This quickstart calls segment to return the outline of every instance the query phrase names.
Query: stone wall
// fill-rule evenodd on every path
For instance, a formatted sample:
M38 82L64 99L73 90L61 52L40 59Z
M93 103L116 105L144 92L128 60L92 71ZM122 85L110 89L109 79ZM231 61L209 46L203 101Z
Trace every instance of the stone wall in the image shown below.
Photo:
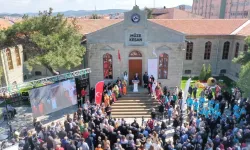
M142 53L142 74L148 70L148 64L147 60L155 57L152 52L155 47L158 57L161 53L165 53L169 55L169 60L168 79L161 79L159 80L163 85L174 86L178 85L181 81L182 69L182 64L183 66L182 60L184 51L180 48L180 44L172 43L156 43L152 44L147 47L124 47L124 45L120 43L115 44L108 44L110 45L102 44L88 44L87 51L88 49L88 67L92 70L90 78L90 82L92 87L99 81L104 80L103 74L103 55L107 53L112 54L113 64L113 80L105 80L107 82L115 80L119 77L122 78L124 70L129 73L129 58L129 53L136 50ZM121 62L118 59L118 50L120 50Z
M212 68L212 74L215 75L220 75L221 70L225 69L226 71L226 75L232 79L237 81L237 74L239 73L240 69L240 65L232 62L234 58L236 44L238 41L240 45L239 54L243 51L245 42L243 37L229 36L188 36L186 37L188 41L193 42L193 53L192 60L186 60L185 53L184 55L183 76L198 76L200 73L202 66L202 64L206 64L206 65L210 64ZM212 42L212 46L210 60L204 60L205 47L205 43L209 41ZM231 42L230 43L229 55L227 60L223 60L222 57L223 50L224 44L227 41ZM185 70L191 70L191 74L185 74Z

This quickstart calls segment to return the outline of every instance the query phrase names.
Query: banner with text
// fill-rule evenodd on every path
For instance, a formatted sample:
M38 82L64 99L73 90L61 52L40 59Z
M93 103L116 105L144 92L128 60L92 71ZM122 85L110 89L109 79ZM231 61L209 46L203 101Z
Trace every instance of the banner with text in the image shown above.
M154 77L156 81L158 78L157 70L157 66L158 60L156 59L148 59L148 72L149 78L152 74Z

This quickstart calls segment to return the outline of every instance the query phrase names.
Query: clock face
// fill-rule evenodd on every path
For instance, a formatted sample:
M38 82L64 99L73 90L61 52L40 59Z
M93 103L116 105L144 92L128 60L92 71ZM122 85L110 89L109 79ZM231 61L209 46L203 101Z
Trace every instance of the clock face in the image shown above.
M139 14L133 14L131 18L131 19L134 23L138 23L140 21L140 17Z

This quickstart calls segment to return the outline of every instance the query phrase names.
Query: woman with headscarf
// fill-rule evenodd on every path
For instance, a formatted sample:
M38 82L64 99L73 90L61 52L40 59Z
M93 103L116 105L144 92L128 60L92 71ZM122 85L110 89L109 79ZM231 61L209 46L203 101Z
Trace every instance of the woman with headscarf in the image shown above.
M127 83L128 81L128 75L126 71L125 70L123 78Z
M117 99L119 96L119 87L116 85L114 85L114 92Z
M107 93L104 95L104 104L106 108L110 103L110 98Z
M123 90L122 88L123 91L123 95L126 95L127 93L127 85L126 80L123 80L122 85Z
M119 80L118 82L119 94L119 98L123 93L123 85L121 80Z

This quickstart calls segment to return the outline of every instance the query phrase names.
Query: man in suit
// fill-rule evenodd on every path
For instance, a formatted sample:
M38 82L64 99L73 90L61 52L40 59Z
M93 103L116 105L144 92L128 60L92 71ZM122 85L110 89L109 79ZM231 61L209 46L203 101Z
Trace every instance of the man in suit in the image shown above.
M145 74L143 76L144 88L147 88L148 86L148 82L149 78L147 72L145 72Z
M134 80L140 80L139 75L138 77L138 73L136 73L135 77L134 75Z

